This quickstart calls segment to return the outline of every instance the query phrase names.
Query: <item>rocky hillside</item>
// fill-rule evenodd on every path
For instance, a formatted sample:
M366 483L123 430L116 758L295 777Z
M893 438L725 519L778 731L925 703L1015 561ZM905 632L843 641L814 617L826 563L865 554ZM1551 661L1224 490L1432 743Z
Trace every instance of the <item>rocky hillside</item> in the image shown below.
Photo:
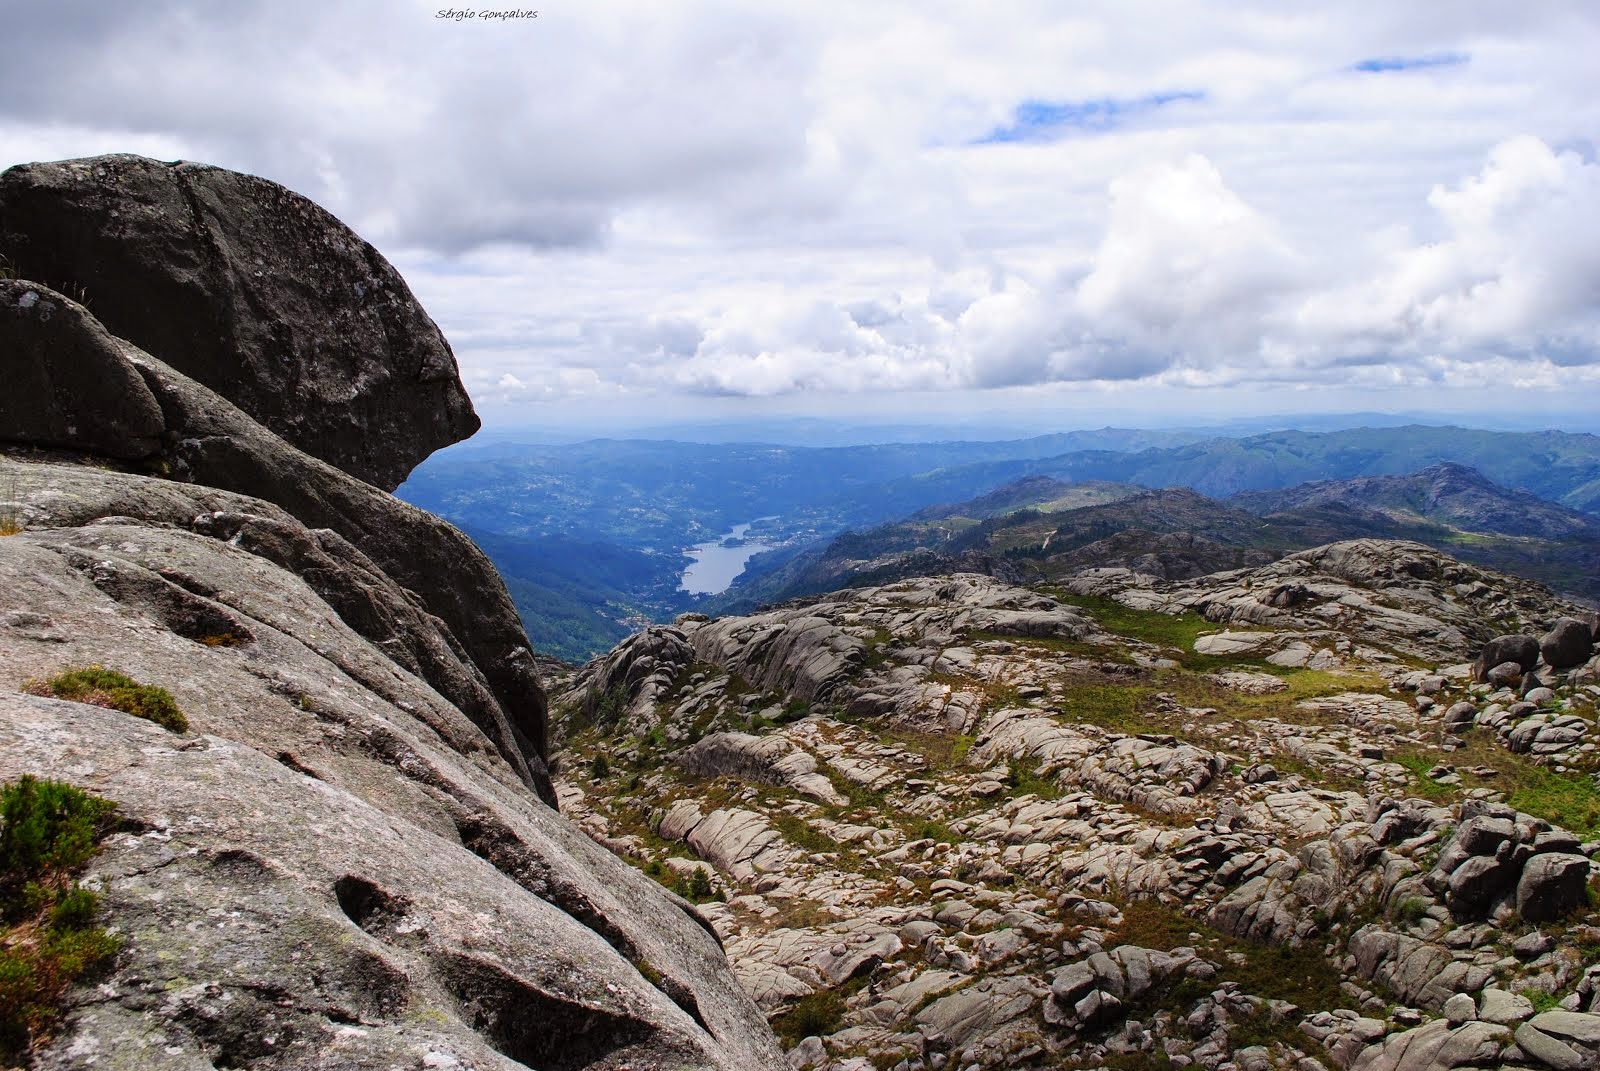
M1339 481L1316 481L1285 490L1248 492L1232 496L1227 502L1255 514L1267 516L1295 509L1332 508L1384 516L1400 523L1444 525L1461 531L1556 540L1600 537L1600 520L1525 492L1502 487L1468 466L1443 462L1409 475L1368 477Z
M1354 538L1401 539L1425 543L1474 563L1529 577L1588 602L1600 599L1600 522L1582 513L1494 483L1468 467L1443 463L1410 475L1314 482L1283 490L1240 494L1220 501L1183 488L1152 490L1102 483L1071 485L1040 476L1019 480L969 502L934 508L901 521L841 537L795 556L764 574L758 558L751 572L716 604L735 612L850 585L971 570L1011 579L1056 580L1090 567L1124 566L1160 579L1180 579L1267 562L1291 551Z
M761 1014L736 981L704 915L587 838L558 813L546 763L546 697L509 596L487 559L454 528L386 493L423 455L477 427L448 346L383 257L319 208L270 182L195 165L114 157L14 168L0 177L0 355L6 374L0 415L0 783L32 775L70 783L116 804L116 821L84 877L117 953L68 993L62 1015L14 1055L41 1068L771 1068L780 1058ZM68 691L68 679L121 680L86 668L103 667L172 700L183 717L144 721L116 687ZM37 932L0 917L0 952L29 951ZM1 1000L8 1049L16 1008Z
M1060 585L1025 588L977 574L910 579L804 599L745 617L688 616L640 634L574 674L552 699L562 809L619 857L698 900L725 942L739 977L772 1020L796 1069L1163 1068L1430 1071L1459 1067L1582 1068L1600 1064L1600 750L1595 619L1535 584L1470 566L1417 543L1361 540L1319 547L1252 568L1169 582L1126 568L1088 569Z

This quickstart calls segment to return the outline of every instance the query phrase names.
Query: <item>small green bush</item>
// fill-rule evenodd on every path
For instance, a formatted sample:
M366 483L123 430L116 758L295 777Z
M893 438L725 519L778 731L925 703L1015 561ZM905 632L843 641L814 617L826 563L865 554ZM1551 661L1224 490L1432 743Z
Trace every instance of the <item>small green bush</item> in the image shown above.
M1400 902L1395 911L1395 916L1398 921L1408 924L1418 922L1427 914L1428 902L1420 897L1408 897Z
M604 754L596 754L591 760L589 767L589 773L592 781L598 781L607 777L610 772L610 765Z
M828 1035L836 1032L841 1028L846 1010L843 998L834 990L821 990L802 998L795 1006L772 1021L771 1026L786 1048L791 1048L807 1037Z
M99 897L74 883L73 876L95 853L97 840L109 829L114 805L68 784L26 776L0 790L0 1065L11 1066L46 1034L59 1015L62 999L71 984L118 949L117 940L93 925Z
M697 904L723 899L723 894L713 884L705 867L697 867L692 870L687 878L680 876L671 885L674 892Z
M8 904L12 897L12 889L40 881L42 875L75 870L84 865L93 854L95 842L114 806L71 785L24 775L19 781L6 786L0 798L0 893Z
M28 681L24 690L37 694L114 709L151 721L173 732L187 732L188 722L170 692L157 686L141 684L125 674L97 665L66 670L44 682Z

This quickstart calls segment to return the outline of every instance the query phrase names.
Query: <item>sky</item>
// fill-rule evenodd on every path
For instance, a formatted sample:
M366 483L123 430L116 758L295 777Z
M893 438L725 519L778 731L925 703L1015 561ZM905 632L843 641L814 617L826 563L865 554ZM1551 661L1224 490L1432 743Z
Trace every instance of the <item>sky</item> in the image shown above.
M1600 396L1600 8L1592 3L1139 2L827 3L562 0L532 9L458 8L403 2L0 0L0 164L121 152L213 163L275 179L328 207L392 259L449 339L487 425L612 428L632 423L809 416L902 422L993 414L1036 425L1161 424L1262 413L1352 411L1548 415L1552 427L1594 416Z

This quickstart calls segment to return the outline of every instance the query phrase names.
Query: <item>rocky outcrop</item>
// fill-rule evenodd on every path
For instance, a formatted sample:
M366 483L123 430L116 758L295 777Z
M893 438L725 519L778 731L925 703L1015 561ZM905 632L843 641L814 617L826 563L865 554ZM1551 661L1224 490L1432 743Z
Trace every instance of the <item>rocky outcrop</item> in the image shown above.
M1366 541L1328 546L1260 568L1166 583L1110 569L1082 577L1082 594L1117 600L1112 611L973 575L931 577L834 593L736 618L683 617L665 634L584 668L555 703L558 719L577 725L605 682L648 682L649 709L605 734L575 733L562 762L562 804L613 851L662 876L711 866L723 901L703 904L746 987L784 1033L792 1066L820 1071L1178 1066L1220 1071L1582 1066L1584 1047L1530 1022L1554 1003L1577 1032L1600 1007L1600 917L1589 901L1597 837L1594 665L1515 664L1515 685L1475 681L1470 660L1497 634L1539 636L1577 610L1534 585L1465 566L1416 544Z
M1241 635L1280 665L1329 665L1394 658L1396 653L1438 661L1466 661L1504 631L1493 623L1515 617L1541 632L1578 608L1537 583L1465 564L1422 544L1396 540L1356 539L1294 553L1266 566L1162 584L1122 569L1092 569L1064 582L1075 593L1113 598L1133 608L1170 613L1192 612ZM1515 652L1531 666L1539 657L1538 642L1531 634Z
M371 246L313 202L265 179L191 162L164 163L135 156L117 155L13 167L0 176L0 248L18 275L86 299L104 327L225 397L295 447L388 491L433 450L471 435L479 427L449 346L393 267Z
M6 520L0 558L0 782L28 773L78 784L116 803L121 822L86 875L122 948L93 986L70 993L60 1029L31 1056L39 1068L566 1068L773 1068L782 1058L702 913L618 859L560 815L544 761L545 707L533 657L499 576L462 533L286 441L244 408L101 325L83 305L38 282L0 282L0 352L19 363L0 406L0 440L23 445L0 456ZM105 166L68 165L0 179L0 243L71 214L38 191L70 202L79 190L86 219L148 249L105 256L113 278L146 301L176 278L194 301L160 308L172 320L186 309L240 349L223 386L245 405L256 389L307 402L307 419L287 429L329 457L343 457L338 434L319 440L318 391L338 362L272 383L262 356L319 359L300 345L312 336L344 353L351 376L385 360L400 380L373 379L371 434L348 467L379 483L408 471L430 436L390 435L407 422L460 431L459 382L397 386L440 371L426 322L373 263L356 284L379 283L372 309L331 289L314 304L234 278L188 279L218 263L182 260L196 234L279 268L319 247L335 266L371 252L326 216L244 177L120 158ZM38 680L89 664L106 666L171 692L190 728L174 734L116 710L40 697ZM207 318L265 308L280 317L285 349L251 348L265 336L246 325ZM192 217L164 219L168 178L200 199ZM142 286L127 274L164 250L172 274ZM444 414L406 413L442 390ZM419 337L383 349L377 336L404 328ZM126 181L128 202L116 210L111 180ZM263 217L229 221L243 207Z
M112 973L77 1003L60 1038L35 1057L38 1068L174 1069L255 1063L288 1069L342 1067L768 1068L778 1059L748 999L730 983L716 941L644 879L512 787L482 774L419 725L383 724L379 711L399 712L343 683L302 720L372 734L370 746L395 765L305 746L273 756L265 732L252 744L207 732L178 737L117 711L24 696L0 696L0 779L31 772L69 778L118 803L124 826L94 863L88 880L104 889L107 917L127 937ZM192 716L235 737L237 713L196 694L224 673L215 671L178 687ZM233 695L238 708L288 706L259 681ZM285 642L263 628L255 643Z
M818 773L818 763L810 754L780 737L758 737L743 733L716 733L701 740L676 757L675 761L689 773L701 777L726 776L785 787L828 804L843 804L844 800L825 775Z
M242 534L245 518L220 517L216 527L237 526L220 537L249 539L283 564L313 578L363 632L386 644L487 730L508 759L549 803L555 802L544 769L546 703L520 621L502 582L487 558L452 526L290 446L226 400L129 343L110 338L83 307L34 284L10 283L8 291L42 295L18 316L0 318L0 343L31 339L41 320L101 343L89 368L96 373L117 370L140 377L128 397L149 397L159 415L160 451L146 459L149 469L173 479L268 500L318 534L316 552L268 534L261 524ZM21 469L23 521L30 526L64 526L99 516L97 496L120 493L98 485L83 502L52 491L51 477L35 482L33 469ZM425 651L364 594L365 578L350 579L350 571L387 575L421 603L410 612L436 617L445 626ZM55 393L28 393L25 379L10 396L21 410L46 411ZM48 366L61 376L73 368L73 350L52 352ZM87 430L73 442L53 442L88 450ZM243 508L245 517L260 517L260 507ZM71 487L86 489L85 479L73 477ZM127 512L142 517L135 495L134 501ZM357 558L348 568L334 561Z

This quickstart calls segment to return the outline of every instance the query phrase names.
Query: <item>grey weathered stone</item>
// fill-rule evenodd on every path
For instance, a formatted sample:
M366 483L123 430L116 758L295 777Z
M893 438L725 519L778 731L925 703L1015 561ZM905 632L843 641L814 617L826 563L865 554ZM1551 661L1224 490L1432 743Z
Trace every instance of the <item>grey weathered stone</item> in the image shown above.
M249 610L232 610L251 638L239 646L210 648L140 619L140 610L85 590L49 609L73 636L43 654L77 662L98 651L146 681L171 686L197 732L181 737L115 710L0 693L0 781L27 772L71 781L116 802L125 823L89 870L125 943L103 987L75 997L59 1035L35 1060L43 1069L207 1066L217 1051L272 1053L281 1068L424 1066L583 1066L593 1059L712 1068L770 1068L780 1059L757 1012L729 976L716 941L656 887L529 797L482 739L472 748L472 724L349 632L301 585L265 563L255 568L266 589L239 595ZM37 641L7 640L0 666L12 686L19 668L39 667ZM210 553L242 569L250 556L218 542ZM49 557L12 538L0 553Z
M842 804L846 802L825 776L817 772L817 760L779 736L758 737L741 733L717 733L704 738L677 756L674 761L688 772L703 777L729 776L785 787L829 804Z
M1586 903L1586 886L1590 871L1590 860L1580 855L1557 853L1536 855L1525 864L1517 884L1517 909L1525 920L1540 922L1561 918Z
M221 394L299 448L377 486L392 490L431 451L469 436L479 427L447 342L391 265L377 251L313 202L270 181L206 165L119 155L12 167L0 175L0 249L21 276L90 296L95 315L107 328Z
M1519 664L1515 661L1507 660L1493 666L1485 672L1483 678L1486 682L1499 686L1508 686L1514 684L1521 678L1523 671Z
M1474 667L1479 681L1489 681L1489 671L1505 663L1511 662L1517 664L1521 672L1531 671L1537 663L1540 655L1538 639L1530 635L1500 635L1489 641L1483 648Z
M1591 1050L1600 1050L1600 1014L1575 1012L1563 1010L1550 1010L1532 1018L1531 1025L1544 1032Z
M1557 621L1549 631L1540 639L1540 652L1546 663L1554 669L1565 669L1580 665L1588 660L1592 653L1594 639L1587 621L1570 617L1564 617Z
M1517 1027L1514 1035L1518 1047L1526 1054L1533 1057L1543 1065L1559 1071L1580 1071L1593 1066L1592 1062L1585 1059L1584 1054L1559 1039L1553 1037L1530 1023L1524 1023Z
M1457 1026L1478 1018L1476 1004L1470 995L1457 993L1445 1001L1441 1009L1442 1013L1452 1026Z
M1516 880L1516 874L1510 866L1491 857L1475 855L1464 862L1451 873L1448 884L1447 905L1452 915L1461 920L1481 917L1498 897L1512 888Z
M1507 1025L1513 1025L1531 1017L1534 1011L1532 1003L1524 995L1489 986L1480 995L1477 1018L1485 1021Z
M1472 702L1463 700L1452 704L1445 712L1443 719L1443 725L1446 732L1459 733L1471 728L1477 718L1478 712L1477 708Z

